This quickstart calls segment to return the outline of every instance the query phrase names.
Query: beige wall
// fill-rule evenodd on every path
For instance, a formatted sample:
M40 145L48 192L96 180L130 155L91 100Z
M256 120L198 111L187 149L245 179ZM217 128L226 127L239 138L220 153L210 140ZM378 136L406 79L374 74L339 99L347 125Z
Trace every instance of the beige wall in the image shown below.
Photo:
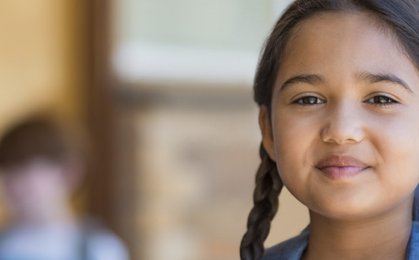
M1 0L0 5L0 85L1 92L0 99L0 132L8 124L16 118L38 110L47 110L70 119L75 119L80 111L78 98L82 76L78 70L79 57L80 47L77 43L80 35L75 19L77 11L74 6L79 1L57 0Z
M252 206L252 196L256 171L259 163L258 150L261 138L258 127L257 106L251 101L251 90L247 89L245 94L241 91L216 93L212 92L204 93L189 91L183 92L177 91L172 98L166 93L160 102L134 114L136 136L131 142L137 152L134 160L138 191L136 219L137 226L135 231L140 238L136 248L137 254L148 260L161 260L166 259L177 260L238 259L240 240L246 229L247 216ZM279 212L273 223L269 238L265 243L268 247L299 233L308 223L308 211L285 190L281 193Z
M71 123L76 123L80 121L83 108L81 100L83 84L85 85L86 77L80 64L84 64L83 59L83 27L82 5L79 1L71 0L1 0L0 5L0 118L0 135L12 122L35 112L44 112L49 113ZM4 222L4 209L0 206L0 222Z

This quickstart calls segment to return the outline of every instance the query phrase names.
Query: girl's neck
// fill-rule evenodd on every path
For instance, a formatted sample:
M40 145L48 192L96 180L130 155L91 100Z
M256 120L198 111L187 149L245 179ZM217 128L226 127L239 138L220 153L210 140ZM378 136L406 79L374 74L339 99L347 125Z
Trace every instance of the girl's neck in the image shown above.
M402 205L397 209L390 211L383 215L357 221L333 220L317 214L313 212L310 212L311 219L309 245L303 257L304 260L319 259L352 259L405 259L406 249L409 241L412 223L412 204L411 201Z

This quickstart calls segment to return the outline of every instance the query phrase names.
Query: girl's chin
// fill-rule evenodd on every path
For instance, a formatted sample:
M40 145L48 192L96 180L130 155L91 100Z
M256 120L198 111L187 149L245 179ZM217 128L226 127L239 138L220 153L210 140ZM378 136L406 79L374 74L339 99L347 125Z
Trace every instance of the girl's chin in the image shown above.
M372 207L363 207L357 203L341 203L340 205L336 205L336 207L332 207L330 204L325 207L318 208L314 209L310 209L310 213L311 217L320 217L324 219L339 221L357 221L370 218L375 215L373 211L372 212Z
M365 215L359 215L355 214L352 212L334 212L332 213L316 213L317 216L321 216L322 219L325 219L329 221L340 222L351 222L360 221L369 217ZM312 215L311 215L312 217L314 216Z

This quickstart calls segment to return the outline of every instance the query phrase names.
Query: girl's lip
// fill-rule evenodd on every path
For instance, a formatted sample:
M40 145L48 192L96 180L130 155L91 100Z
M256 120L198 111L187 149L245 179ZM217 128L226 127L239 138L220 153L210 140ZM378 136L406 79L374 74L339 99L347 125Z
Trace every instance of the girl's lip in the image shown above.
M354 158L355 157L340 155L334 155L322 160L321 160L317 163L315 167L319 169L321 169L331 167L351 167L364 168L368 167L368 165L359 160Z
M366 169L370 168L369 166L361 161L350 156L345 156L335 155L322 160L315 166L315 167L328 177L335 180L344 179L352 177L359 174Z
M336 180L341 180L350 178L355 176L359 174L363 171L367 169L368 169L368 167L364 168L360 167L326 167L319 170L326 176L331 179Z

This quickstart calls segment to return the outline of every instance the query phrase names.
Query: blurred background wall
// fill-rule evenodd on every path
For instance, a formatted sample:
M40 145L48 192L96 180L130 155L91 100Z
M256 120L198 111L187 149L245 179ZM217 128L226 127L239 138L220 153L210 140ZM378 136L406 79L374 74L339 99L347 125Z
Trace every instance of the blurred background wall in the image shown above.
M1 87L0 116L1 124L0 128L4 128L10 121L36 110L48 110L52 113L56 113L70 120L76 121L80 118L82 107L81 97L85 78L81 69L84 57L79 52L82 46L79 46L84 26L80 26L82 21L74 19L74 15L78 13L76 1L54 1L50 0L22 1L5 0L0 2L0 58L0 75Z
M84 101L87 78L85 71L86 65L86 49L84 45L85 35L84 6L78 6L77 1L65 1L43 0L32 1L12 0L0 1L0 87L1 91L0 100L0 133L16 121L33 113L47 113L71 125L79 127L84 119L85 107ZM83 19L74 19L75 15ZM2 223L5 221L3 216Z
M292 1L284 0L216 0L212 1L196 0L120 0L111 2L110 67L115 83L119 106L124 108L130 116L127 127L132 129L131 136L126 142L131 144L138 202L136 225L139 238L138 248L144 259L237 259L240 239L245 230L247 215L252 205L251 201L255 172L259 163L258 148L261 139L257 121L257 108L252 99L252 82L260 49L271 28L281 12ZM308 222L307 212L285 191L281 196L281 207L266 245L277 243L299 232Z
M156 260L237 259L239 244L245 229L247 215L251 208L255 173L259 163L258 152L260 137L257 121L257 108L252 99L252 81L259 53L265 39L278 16L290 1L286 0L89 0L5 0L0 2L0 77L2 93L0 103L0 132L15 120L37 110L45 111L73 124L82 126L88 131L93 154L90 164L90 174L85 186L82 198L83 210L100 217L127 242L134 259ZM287 193L283 191L280 209L267 242L267 247L299 232L308 222L306 210Z
M0 101L0 134L19 120L35 114L45 114L88 137L92 154L89 158L88 177L81 191L75 199L75 206L79 212L98 216L113 229L118 229L113 213L111 198L115 197L111 187L112 179L111 160L107 160L112 141L107 135L111 130L102 130L102 126L110 123L111 115L107 108L106 88L99 87L100 67L96 65L99 55L95 53L96 35L96 3L92 1L76 0L37 0L33 1L13 0L0 1L0 86L1 90ZM5 225L8 220L4 207L1 207L0 224Z

